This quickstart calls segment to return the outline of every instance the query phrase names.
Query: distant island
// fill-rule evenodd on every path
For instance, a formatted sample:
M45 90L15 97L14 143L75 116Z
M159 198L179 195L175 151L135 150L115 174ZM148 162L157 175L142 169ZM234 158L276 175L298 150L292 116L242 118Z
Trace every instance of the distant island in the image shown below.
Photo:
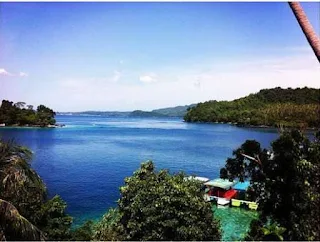
M54 127L61 126L56 124L55 116L55 112L51 109L43 105L39 105L35 111L32 105L26 105L26 103L22 102L13 103L13 102L6 100L2 100L0 108L0 127L8 126L39 127Z
M310 88L305 87L293 89L292 88L284 89L279 87L271 89L264 89L255 94L251 94L245 97L230 101L209 101L202 103L200 103L188 110L184 117L185 122L205 122L232 123L241 126L280 127L278 126L288 127L319 128L320 120L320 89Z
M156 109L151 111L135 110L131 112L127 112L107 111L93 111L73 112L57 112L57 115L75 115L96 116L121 117L182 117L186 114L188 109L195 106L197 104L190 104L192 105L179 106L166 108Z

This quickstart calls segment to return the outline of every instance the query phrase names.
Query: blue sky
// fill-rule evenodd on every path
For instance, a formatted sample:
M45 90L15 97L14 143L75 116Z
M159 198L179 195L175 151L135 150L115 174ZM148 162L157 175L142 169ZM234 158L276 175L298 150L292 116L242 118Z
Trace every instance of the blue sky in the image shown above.
M45 104L57 111L109 110L133 110L137 109L150 110L157 108L195 103L214 99L219 100L230 100L241 97L264 88L280 87L320 87L320 67L287 3L275 2L251 3L210 2L182 3L147 3L101 2L99 3L0 3L0 99L23 101L34 105ZM304 3L302 5L315 29L319 31L319 3Z

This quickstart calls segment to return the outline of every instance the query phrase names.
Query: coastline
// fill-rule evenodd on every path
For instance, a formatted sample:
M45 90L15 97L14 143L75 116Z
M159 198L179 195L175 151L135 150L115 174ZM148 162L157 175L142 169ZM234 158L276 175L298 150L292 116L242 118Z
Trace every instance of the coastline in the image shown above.
M4 125L0 124L0 128L59 128L67 126L65 124L61 124L47 125L43 126L39 125L16 125L18 124L12 125Z
M227 124L241 128L251 128L268 129L279 129L280 127L271 126L265 125L255 125L245 124L241 124L230 122L213 122L195 121L197 122L187 121L183 120L183 122L189 123L206 124ZM311 132L311 131L315 131L319 128L313 127L308 127L304 130ZM284 126L283 128L300 128L298 127L288 127Z

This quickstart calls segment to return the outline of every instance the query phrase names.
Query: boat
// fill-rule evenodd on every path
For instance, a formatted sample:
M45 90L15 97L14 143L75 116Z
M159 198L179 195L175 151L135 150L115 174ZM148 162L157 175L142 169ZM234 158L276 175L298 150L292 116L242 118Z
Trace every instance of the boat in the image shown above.
M197 176L188 176L190 177L186 177L185 179L190 180L194 180L198 181L202 183L204 183L210 180L209 178Z
M188 179L191 180L193 179L204 183L209 181L210 179L205 177L195 176L189 176Z

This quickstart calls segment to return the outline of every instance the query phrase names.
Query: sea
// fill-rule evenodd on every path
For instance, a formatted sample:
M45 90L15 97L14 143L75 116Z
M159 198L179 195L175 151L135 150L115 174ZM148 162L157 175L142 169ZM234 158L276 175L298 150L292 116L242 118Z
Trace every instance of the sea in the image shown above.
M49 197L59 194L67 203L67 213L74 217L74 226L80 225L88 219L97 220L112 207L116 207L120 194L118 188L124 184L124 178L132 175L139 167L142 162L149 160L153 161L157 169L168 169L172 174L182 171L189 175L193 175L205 177L212 179L219 177L219 172L228 157L232 157L232 152L248 139L258 140L264 148L270 148L270 143L278 137L279 133L276 129L256 128L245 128L237 127L231 124L211 124L189 123L184 122L182 118L144 118L70 115L57 115L56 119L58 124L66 124L60 128L0 128L0 136L5 139L13 139L18 143L31 149L33 153L33 159L31 165L46 183ZM238 209L234 214L240 214L241 221L248 219L248 224L256 216L255 212L239 213ZM233 234L238 230L232 225L224 235L223 239L238 239ZM242 233L249 228L244 226L235 215L234 220ZM230 221L230 211L236 211L228 209L218 213L223 214L227 213ZM230 222L222 221L226 228L230 227Z

